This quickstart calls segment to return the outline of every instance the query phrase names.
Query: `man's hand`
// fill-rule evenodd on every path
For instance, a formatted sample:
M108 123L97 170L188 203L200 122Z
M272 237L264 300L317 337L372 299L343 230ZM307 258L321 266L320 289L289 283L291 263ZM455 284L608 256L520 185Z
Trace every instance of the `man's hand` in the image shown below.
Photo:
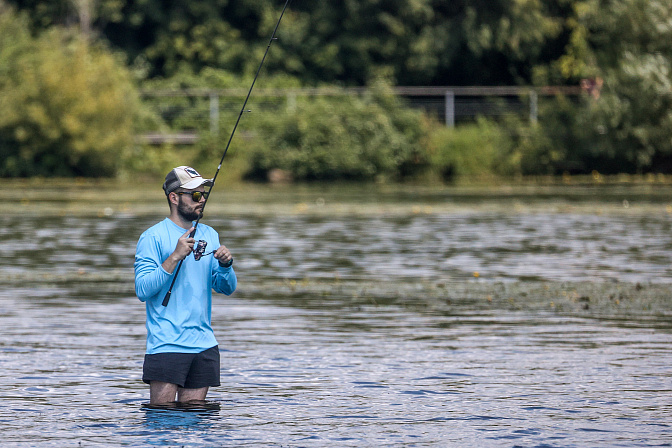
M162 264L162 266L167 272L172 273L178 263L189 255L193 250L195 243L195 239L189 236L194 229L194 227L192 227L184 234L179 238L175 250Z
M227 265L233 258L229 250L223 245L222 244L213 254L213 255L218 261L221 265Z

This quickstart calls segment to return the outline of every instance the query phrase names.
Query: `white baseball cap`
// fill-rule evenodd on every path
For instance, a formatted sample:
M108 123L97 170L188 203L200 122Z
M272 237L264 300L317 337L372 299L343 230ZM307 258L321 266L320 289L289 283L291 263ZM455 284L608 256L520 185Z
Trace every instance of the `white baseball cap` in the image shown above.
M166 195L174 191L179 188L181 188L189 190L197 188L202 185L206 185L209 186L213 184L213 179L204 179L194 168L187 166L179 166L170 171L166 176L163 188Z

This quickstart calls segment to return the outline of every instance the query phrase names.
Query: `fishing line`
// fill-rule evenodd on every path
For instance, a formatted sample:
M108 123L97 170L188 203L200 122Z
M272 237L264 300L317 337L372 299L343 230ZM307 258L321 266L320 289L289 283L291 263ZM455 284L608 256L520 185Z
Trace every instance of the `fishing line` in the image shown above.
M273 41L278 39L275 36L285 12L291 0L286 0L282 11L269 40L267 47L259 65L234 126L214 176L210 185L201 210L201 216L205 210L211 192L214 187L217 178L239 123L244 112L246 112L245 108L250 97L255 84ZM169 302L176 279L184 260L180 261L177 267L170 286L163 300L162 305L167 306ZM188 237L193 238L200 220L200 216L194 224L194 228Z

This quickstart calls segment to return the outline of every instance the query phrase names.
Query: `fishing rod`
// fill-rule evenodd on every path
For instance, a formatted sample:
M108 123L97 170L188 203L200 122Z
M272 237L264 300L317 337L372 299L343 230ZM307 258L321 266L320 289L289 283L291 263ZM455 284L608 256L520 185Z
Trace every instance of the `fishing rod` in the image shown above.
M273 41L278 39L275 36L285 12L291 0L286 1L270 38L266 49L250 87L234 126L214 176L207 192L203 206L201 210L201 216L202 216L215 183L239 123L244 112L246 112L245 108L250 97L255 84ZM182 259L177 267L170 286L163 300L162 305L167 306L169 302L176 279L184 260ZM194 237L196 230L201 218L199 217L196 221L193 229L189 236L190 238ZM204 248L198 255L198 259L203 256Z

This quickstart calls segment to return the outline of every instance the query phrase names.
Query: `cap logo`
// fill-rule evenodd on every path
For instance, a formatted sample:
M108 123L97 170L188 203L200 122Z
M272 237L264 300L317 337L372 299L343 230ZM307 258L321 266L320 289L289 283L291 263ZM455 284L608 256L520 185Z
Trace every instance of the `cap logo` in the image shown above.
M194 177L201 177L199 173L194 169L190 167L186 167L185 166L184 171L193 178Z

